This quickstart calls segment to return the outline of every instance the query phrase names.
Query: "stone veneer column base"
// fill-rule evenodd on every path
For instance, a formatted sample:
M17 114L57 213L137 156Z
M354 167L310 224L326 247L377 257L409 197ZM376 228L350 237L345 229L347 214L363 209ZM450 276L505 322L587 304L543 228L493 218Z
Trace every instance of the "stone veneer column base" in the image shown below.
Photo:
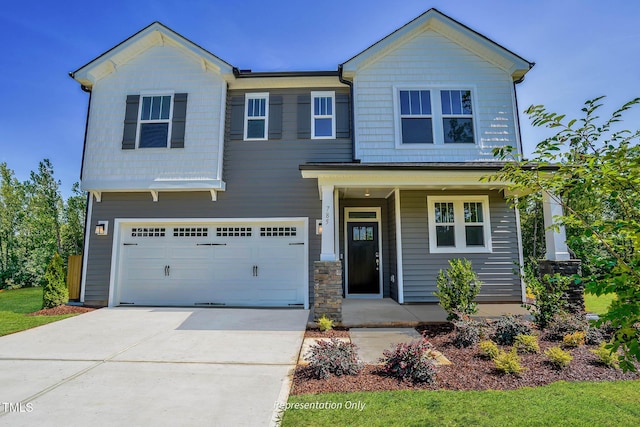
M343 289L342 282L342 261L314 261L314 321L316 321L324 315L335 322L342 322L342 309L341 311Z
M571 260L559 261L541 260L538 265L540 277L542 277L547 274L552 275L557 273L563 276L581 275L581 260L577 259L573 259ZM569 310L576 313L585 313L584 296L584 286L581 284L576 284L571 281L569 288L564 292L564 297L568 304Z

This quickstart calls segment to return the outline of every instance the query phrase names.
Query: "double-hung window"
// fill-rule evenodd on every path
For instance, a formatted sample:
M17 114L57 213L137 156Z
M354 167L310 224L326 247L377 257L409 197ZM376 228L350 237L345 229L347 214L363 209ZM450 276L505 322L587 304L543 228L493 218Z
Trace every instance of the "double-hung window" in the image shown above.
M172 110L172 95L155 95L153 96L142 96L140 106L139 134L138 145L139 148L166 148L168 145L168 139L170 134L170 130Z
M434 143L432 118L431 95L430 90L399 90L402 144Z
M471 100L471 91L467 90L440 90L441 102L444 143L474 143L473 120Z
M491 230L489 218L489 204L487 196L431 196L427 197L428 207L429 235L430 253L440 253L491 252Z
M321 92L311 92L312 105L311 114L311 135L312 139L334 139L336 135L335 104L335 92L331 91L323 91Z
M421 147L417 144L431 144L436 145L452 143L475 143L475 137L473 118L472 90L428 88L422 89L398 89L397 94L397 110L399 117L397 125L398 129L398 146L404 146L404 148L412 148Z
M268 133L269 93L247 93L245 96L245 115L244 138L246 140L266 140Z

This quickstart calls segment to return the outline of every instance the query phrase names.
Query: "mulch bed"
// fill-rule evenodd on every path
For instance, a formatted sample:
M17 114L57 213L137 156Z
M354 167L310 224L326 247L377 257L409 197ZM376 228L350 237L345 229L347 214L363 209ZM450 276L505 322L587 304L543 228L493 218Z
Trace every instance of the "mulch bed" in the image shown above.
M593 381L640 380L640 373L624 373L619 369L610 368L597 363L597 356L588 351L598 346L583 346L569 350L574 358L568 367L562 370L557 370L547 363L544 350L560 343L540 340L540 354L520 354L522 366L527 369L518 376L498 373L495 369L493 361L481 358L477 346L459 349L451 343L453 335L451 324L425 326L418 329L427 337L437 350L441 351L454 365L439 366L435 384L415 384L385 376L380 366L367 365L360 374L353 376L332 376L326 380L317 380L311 376L309 368L298 366L294 374L291 394L396 390L507 390L525 387L536 387L559 381Z
M47 309L43 309L35 312L29 313L28 316L42 316L40 315L49 316L55 315L74 314L79 314L89 312L95 310L95 308L86 307L78 306L62 305L57 307Z
M337 327L327 331L321 331L317 328L311 328L306 330L304 337L307 338L349 338L349 332L348 328L343 328Z

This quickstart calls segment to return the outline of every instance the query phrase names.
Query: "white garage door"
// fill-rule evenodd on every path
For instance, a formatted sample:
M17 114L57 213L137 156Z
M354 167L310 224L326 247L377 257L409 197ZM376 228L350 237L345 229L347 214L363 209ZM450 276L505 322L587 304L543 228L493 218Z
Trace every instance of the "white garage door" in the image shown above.
M119 249L119 278L115 301L115 305L168 305L287 306L304 304L308 275L305 260L307 256L305 245L306 230L303 222L259 222L255 223L142 224L132 224L122 227Z

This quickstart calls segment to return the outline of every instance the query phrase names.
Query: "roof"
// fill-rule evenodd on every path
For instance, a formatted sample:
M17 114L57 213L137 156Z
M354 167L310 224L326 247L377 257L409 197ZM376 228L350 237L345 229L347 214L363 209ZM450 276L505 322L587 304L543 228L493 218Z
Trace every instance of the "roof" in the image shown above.
M170 44L181 48L202 62L204 67L224 75L232 75L234 67L230 64L193 42L172 30L160 22L156 21L92 60L75 71L69 73L69 75L84 86L90 88L95 82L150 48L159 45Z
M510 73L515 81L520 81L534 64L463 24L453 19L434 8L432 8L421 15L370 46L339 66L346 78L352 78L358 68L374 60L392 48L404 42L416 34L431 29L465 47Z
M496 171L500 170L510 162L488 161L478 161L474 162L401 162L369 163L349 162L342 163L322 162L308 163L299 165L299 170L318 171L362 171L385 170L410 171L441 170L453 170L457 171L466 170L471 170ZM544 165L540 165L533 163L528 163L523 166L526 169L537 169L543 171L552 171L558 169L558 165L548 164Z

